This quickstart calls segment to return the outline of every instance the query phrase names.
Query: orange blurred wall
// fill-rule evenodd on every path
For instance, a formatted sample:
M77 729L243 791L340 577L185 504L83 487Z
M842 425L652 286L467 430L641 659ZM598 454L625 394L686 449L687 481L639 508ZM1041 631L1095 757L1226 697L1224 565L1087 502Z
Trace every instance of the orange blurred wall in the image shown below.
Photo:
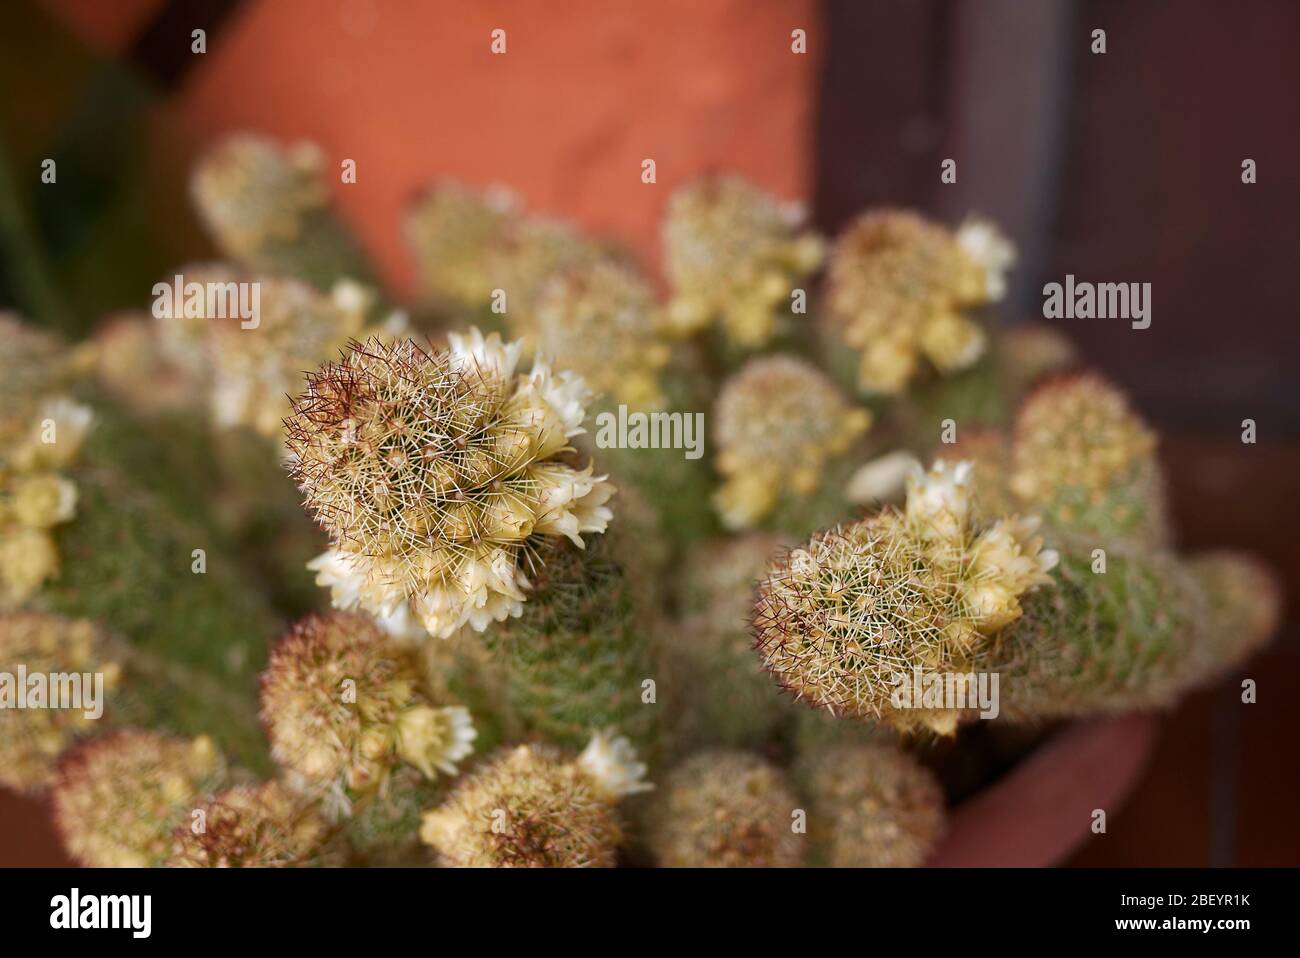
M679 183L713 167L736 170L786 198L807 198L811 186L813 102L822 49L817 4L810 0L568 0L564 3L512 0L439 0L423 3L373 0L249 0L214 37L201 67L187 76L172 105L200 139L243 128L319 141L334 161L357 160L358 183L338 187L341 205L398 289L409 290L413 266L400 240L400 213L413 192L437 175L510 186L532 208L573 218L587 228L620 236L652 263L656 260L657 224L667 196ZM49 0L52 7L105 49L122 50L131 34L96 5L70 0ZM490 48L494 29L505 29L506 53L494 55ZM657 184L641 183L642 160L656 162ZM791 52L794 29L806 30L807 53ZM143 6L131 3L124 9L138 25Z

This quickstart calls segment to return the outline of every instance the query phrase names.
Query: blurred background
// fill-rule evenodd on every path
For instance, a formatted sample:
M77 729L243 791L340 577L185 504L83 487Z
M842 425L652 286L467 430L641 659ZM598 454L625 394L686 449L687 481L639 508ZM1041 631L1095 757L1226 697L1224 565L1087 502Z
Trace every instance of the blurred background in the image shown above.
M1020 249L1004 320L1040 317L1043 284L1073 273L1081 280L1152 283L1152 327L1139 332L1116 320L1059 320L1087 360L1123 385L1160 432L1182 547L1238 546L1259 552L1281 572L1287 589L1287 622L1279 641L1247 669L1259 685L1259 703L1241 709L1235 681L1192 697L1166 719L1153 757L1123 812L1070 859L1076 865L1293 865L1300 861L1300 752L1300 638L1297 634L1300 444L1294 273L1300 242L1300 6L1289 0L1137 2L1102 0L848 2L841 0L658 0L654 3L346 0L8 0L0 13L0 305L77 339L113 310L145 306L151 285L179 264L211 254L187 201L186 169L203 145L234 129L318 141L330 157L356 159L357 183L336 187L341 208L396 292L410 291L414 265L401 242L400 213L412 194L436 176L510 185L529 207L623 239L655 267L659 216L673 187L711 169L731 169L784 196L807 201L820 228L831 233L866 206L909 205L952 223L973 210L998 220ZM63 863L40 806L0 791L0 865ZM42 159L58 160L58 189L40 184ZM491 30L507 30L508 55L488 54ZM640 183L642 159L656 160L658 184ZM940 183L940 163L957 159L957 183ZM1258 443L1240 442L1244 418L1258 422ZM790 52L794 29L807 31L807 53ZM206 53L191 53L192 30L206 31ZM1242 183L1243 160L1256 161L1258 182ZM1106 53L1092 53L1093 30L1105 30Z

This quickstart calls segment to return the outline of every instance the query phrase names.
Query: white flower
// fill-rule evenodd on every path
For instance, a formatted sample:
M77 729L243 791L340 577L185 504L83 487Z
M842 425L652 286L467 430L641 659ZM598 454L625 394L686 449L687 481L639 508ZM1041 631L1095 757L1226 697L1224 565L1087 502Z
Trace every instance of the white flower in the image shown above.
M466 362L470 368L494 375L502 381L509 381L513 375L523 350L523 340L518 340L505 344L498 333L493 333L485 337L477 327L471 327L466 334L449 333L448 338L450 354Z
M53 523L60 523L68 521L74 516L79 494L74 483L66 478L59 477L57 481L57 502L53 518Z
M578 547L584 547L582 532L603 533L614 514L606 504L615 492L615 487L606 481L606 476L593 477L590 463L580 472L559 463L540 463L529 468L528 476L539 483L537 498L537 515L534 527L535 533L565 535Z
M917 467L907 479L907 500L905 510L908 520L916 525L927 537L948 538L960 535L965 527L970 507L970 479L974 464L968 461L959 462L952 468L942 460L936 460L928 473Z
M90 408L64 397L47 399L41 405L34 435L26 450L20 450L15 457L22 465L57 468L71 463L79 451L94 421L94 414Z
M533 368L517 389L517 395L537 394L553 410L564 428L566 438L585 432L583 425L586 415L586 407L592 399L592 393L581 376L567 370L553 372L545 357L537 356L534 361Z
M406 642L424 638L427 632L413 615L406 597L379 566L379 562L368 557L353 555L338 549L329 549L306 564L307 568L316 572L316 584L330 589L332 607L346 611L362 610L369 615L389 634Z
M432 583L412 599L413 611L430 634L440 638L448 638L467 625L475 631L482 632L492 623L521 615L529 580L519 568L513 551L497 548L482 555L467 559L452 581Z
M461 706L438 708L419 706L402 712L397 723L398 753L403 759L416 767L428 778L434 778L435 770L454 776L458 770L455 763L471 754L477 733L468 710Z
M335 283L330 292L330 297L334 305L345 313L364 314L373 305L375 297L371 289L353 280L347 279L341 279Z
M920 464L911 454L904 451L896 451L876 458L859 468L848 481L845 491L845 497L851 503L868 504L899 499L905 490L907 477L921 468Z
M986 294L990 300L1000 300L1006 293L1005 274L1014 263L1017 257L1015 246L990 220L970 216L957 231L957 241L968 256L986 271Z
M360 603L362 594L366 585L366 577L348 556L336 549L330 549L307 563L307 568L317 573L315 580L316 584L330 589L332 605L336 608L347 611L356 609Z
M644 780L648 765L638 760L634 748L626 737L614 735L611 731L596 732L589 743L577 759L577 763L593 780L601 791L613 799L636 793L652 790L654 785Z
M252 402L253 383L243 376L230 375L225 369L218 368L215 375L212 391L212 413L217 425L226 428L234 428L244 423L246 413Z
M1018 595L1039 585L1051 584L1053 580L1048 573L1059 562L1059 554L1054 550L1042 550L1042 539L1033 535L1040 523L1037 517L1015 517L998 521L980 535L973 545L969 572L976 577L997 579L1014 594Z

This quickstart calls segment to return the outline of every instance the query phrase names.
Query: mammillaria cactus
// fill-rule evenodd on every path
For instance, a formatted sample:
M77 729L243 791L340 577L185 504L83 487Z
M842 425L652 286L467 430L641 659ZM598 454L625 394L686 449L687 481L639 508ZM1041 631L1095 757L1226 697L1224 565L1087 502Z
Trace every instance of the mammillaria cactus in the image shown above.
M306 504L330 536L331 549L314 561L320 583L331 587L335 607L366 610L395 632L409 634L421 628L444 639L466 625L479 631L520 611L530 584L521 558L536 537L564 536L581 545L583 533L603 532L612 514L606 504L614 489L588 465L577 469L564 459L571 437L581 431L588 394L580 378L555 371L539 357L528 374L516 374L521 347L472 330L468 335L451 335L449 349L423 348L411 341L355 343L342 359L308 375L307 392L297 400L287 422L290 471L304 493Z
M1166 705L1185 690L1237 662L1266 636L1228 645L1207 632L1206 596L1189 570L1172 555L1133 548L1119 539L1111 546L1102 572L1095 556L1063 537L1064 555L1043 548L1033 520L1010 515L990 522L971 507L969 463L950 468L939 462L927 476L913 480L904 512L888 510L846 527L822 533L781 561L761 586L754 619L760 653L781 684L814 705L855 717L880 719L903 730L924 729L951 734L971 706L898 695L916 672L950 675L998 674L1001 678L1000 712L1008 717L1041 718Z
M315 806L280 782L272 781L254 785L240 784L221 791L195 810L194 821L181 824L175 829L173 846L165 864L172 867L289 867L323 863L321 847L330 834L329 827Z
M900 393L919 371L924 358L943 374L968 367L983 355L987 335L963 311L1003 295L1002 275L1015 254L991 226L976 220L955 233L913 214L900 211L879 211L864 215L841 234L832 251L828 273L828 322L845 344L860 352L859 383L866 390L888 394Z
M546 285L553 277L571 269L579 269L610 258L611 251L563 221L525 213L516 197L500 187L477 191L451 181L441 181L425 192L408 211L405 222L406 239L415 256L424 293L435 301L473 311L491 305L493 313L502 313L513 336L531 336L535 331L536 314Z
M649 285L630 266L613 260L596 260L560 272L542 287L534 313L532 330L536 346L544 355L561 357L599 395L636 409L658 408L665 400L658 375L669 359L669 348L661 335L660 311Z
M649 843L660 865L667 867L795 867L804 863L807 839L793 828L800 804L782 771L749 752L711 751L697 754L669 774L655 797L650 822Z
M80 744L64 756L52 789L54 817L67 849L79 862L92 867L147 867L161 865L171 853L173 830L189 819L192 811L222 782L226 768L212 741L204 736L188 741L149 731L126 730Z
M35 790L50 784L58 758L77 738L90 732L99 716L89 714L97 709L102 716L104 701L95 697L113 690L121 671L105 648L100 630L91 622L31 612L0 613L0 783L19 790ZM51 698L57 690L46 687L38 701L27 701L24 708L18 708L18 694L27 697L24 678L39 675L52 682L73 679L80 702L54 702Z
M641 780L646 768L637 762L626 741L599 733L576 760L550 746L521 746L498 753L488 763L458 783L443 805L425 814L420 836L435 850L442 864L463 867L613 867L623 832L615 806L621 797L650 788Z
M308 784L334 790L346 802L343 790L360 795L383 788L392 772L402 763L408 763L428 777L456 774L456 763L471 753L475 730L465 708L435 703L422 658L417 650L397 643L364 615L337 613L326 616L311 616L297 623L273 650L262 680L261 711L275 761Z
M197 867L362 865L543 866L910 866L926 862L944 827L944 793L961 802L1006 756L1002 729L962 729L977 716L1028 723L1164 706L1244 660L1276 627L1281 597L1268 569L1239 552L1174 555L1153 433L1118 389L1074 366L1074 351L1053 327L984 328L1014 252L991 225L975 220L955 230L894 209L867 212L837 239L824 292L805 290L825 252L796 210L733 175L708 175L674 194L663 225L664 275L644 273L626 249L531 211L503 191L440 181L408 210L404 227L418 267L420 341L412 338L330 207L324 153L237 136L207 155L190 184L222 260L182 266L176 275L205 294L155 292L154 309L113 314L92 341L71 346L0 315L0 668L101 674L114 696L106 735L77 709L0 713L0 782L33 793L47 787L68 852L85 864ZM211 307L243 284L259 293L256 317ZM661 788L644 802L619 802L647 789L650 768ZM985 709L982 679L1000 678Z
M817 270L823 257L823 241L812 232L803 230L804 211L796 204L785 204L737 176L708 176L680 188L671 198L663 227L665 271L673 293L668 308L669 323L680 332L691 333L717 319L730 340L746 348L760 347L776 334L778 309L790 306L792 290L801 279Z
M896 746L884 743L834 747L816 752L802 764L799 773L810 800L809 833L814 850L814 860L830 867L913 867L922 864L938 840L944 826L943 795L933 774Z
M905 726L913 722L951 730L956 722L955 714L890 710L898 675L916 666L934 669L962 666L975 648L1021 615L1020 594L1053 581L1047 575L1059 557L1033 536L1034 522L1016 517L976 529L970 518L968 463L951 468L940 462L927 474L912 477L904 510L888 509L854 524L817 534L806 546L793 550L778 563L760 587L754 615L758 646L764 661L783 686L817 706L863 718L885 718Z
M1094 374L1059 376L1041 384L1024 400L1014 424L1009 487L1026 509L1063 528L1100 537L1099 546L1114 538L1130 539L1152 546L1168 546L1171 537L1164 502L1164 482L1155 453L1155 435L1131 408L1122 392Z
M224 254L257 270L297 276L325 290L344 277L366 282L371 272L358 247L330 208L323 152L315 144L300 142L285 148L261 136L239 134L222 141L201 160L191 180L191 194L201 219Z
M871 413L846 402L836 387L817 368L797 357L776 354L751 360L723 386L716 405L717 468L725 479L714 500L725 526L732 529L752 527L772 511L785 494L797 498L810 497L818 488L826 461L845 450L871 425Z
M479 191L450 180L437 183L420 196L404 217L405 235L419 265L421 284L428 295L472 307L487 305L500 280L493 272L494 254L504 243L506 234L519 214L518 202L508 191L500 188Z

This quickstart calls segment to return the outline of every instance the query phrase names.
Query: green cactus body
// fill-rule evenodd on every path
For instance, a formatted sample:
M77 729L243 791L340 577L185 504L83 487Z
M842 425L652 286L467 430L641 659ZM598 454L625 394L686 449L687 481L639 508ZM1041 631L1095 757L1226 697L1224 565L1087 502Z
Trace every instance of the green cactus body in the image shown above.
M1021 513L1040 515L1046 523L1076 535L1091 535L1102 548L1116 538L1155 548L1168 547L1172 538L1165 502L1164 481L1155 452L1155 435L1132 409L1121 391L1094 374L1064 374L1040 383L1022 403L1014 425L1009 489L1017 496Z
M1171 555L1113 548L1105 554L1105 572L1093 571L1097 563L1086 550L1066 551L1055 574L1055 585L1030 594L1024 601L1024 615L997 635L987 657L972 663L973 669L1000 673L1001 713L1009 718L1046 718L1166 706L1211 669L1214 642L1206 627L1208 611L1204 594L1186 566Z
M399 770L391 778L385 791L356 808L353 815L344 822L342 834L346 843L351 863L369 867L395 867L424 865L428 863L428 851L418 838L422 812L440 803L445 797L448 787L447 779L428 780L417 771L409 768Z
M761 747L790 715L788 702L754 656L748 618L752 606L754 586L772 556L779 551L783 542L776 536L754 532L735 539L714 539L693 549L681 571L682 619L672 628L666 650L678 709L674 709L678 743L687 752L704 747Z
M593 538L583 551L564 541L542 546L533 574L536 584L519 616L504 621L482 635L484 645L505 672L507 707L520 735L570 747L580 747L594 731L611 726L629 738L643 754L653 754L652 743L663 720L657 705L642 703L644 681L655 679L650 642L651 623L640 583L634 582L620 553L622 546L607 534Z
M77 518L57 531L62 573L39 594L34 603L45 610L100 622L120 644L124 678L117 714L129 722L161 725L185 734L207 733L250 768L268 769L265 743L256 719L256 678L265 657L266 642L279 631L279 621L241 573L239 562L214 542L212 533L176 515L156 496L134 484L109 465L86 464L70 471L79 491ZM205 549L206 572L194 572L194 549Z
M816 537L781 560L761 586L754 616L760 654L781 683L815 705L861 718L880 719L900 729L952 733L960 720L987 710L988 704L939 697L936 676L955 694L957 677L999 676L998 713L1013 718L1045 718L1165 706L1191 687L1234 663L1267 633L1268 615L1243 615L1243 600L1228 597L1267 590L1252 586L1264 574L1247 566L1206 562L1199 574L1217 577L1220 614L1215 618L1198 575L1172 555L1116 540L1104 552L1053 530L1050 541L1062 550L1043 549L1036 522L1011 516L989 522L972 509L968 464L951 469L940 462L928 475L910 479L907 506ZM1225 642L1215 634L1232 629L1232 617L1255 639Z

